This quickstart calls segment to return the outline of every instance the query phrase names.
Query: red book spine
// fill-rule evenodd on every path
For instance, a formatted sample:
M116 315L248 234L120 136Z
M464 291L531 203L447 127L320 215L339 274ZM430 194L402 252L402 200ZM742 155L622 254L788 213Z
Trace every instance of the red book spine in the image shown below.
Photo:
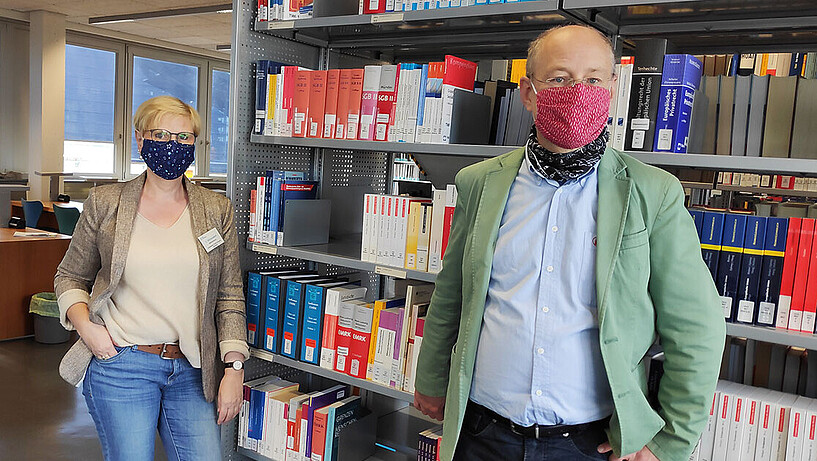
M340 69L332 69L327 72L324 125L322 137L328 139L334 139L337 120L337 114L340 77Z
M349 108L348 110L350 96L352 73L352 69L344 69L340 71L337 104L337 118L335 134L335 139L346 139L347 123Z
M323 129L325 112L327 77L327 71L323 70L321 71L314 71L310 72L310 82L311 86L310 90L307 132L307 137L314 138L320 138L323 134Z
M323 461L327 431L328 418L328 414L323 412L318 412L316 411L314 415L313 424L312 446L311 451L313 460Z
M386 9L386 0L364 0L364 14L385 13Z
M793 290L798 251L798 245L800 237L800 231L802 223L802 218L789 218L789 222L781 281L780 294L778 302L777 311L776 327L784 329L788 328L788 324Z
M806 287L808 280L808 272L814 231L815 219L803 218L801 227L800 240L798 246L798 253L795 271L794 286L792 294L792 301L788 329L799 331L802 325L802 316L804 308Z
M301 408L296 411L296 415L294 423L293 436L293 446L292 450L300 454L303 454L300 449L301 445L301 427L303 411L303 407L307 405L304 403Z
M349 355L352 338L353 324L353 316L354 308L349 309L345 302L341 304L336 340L335 370L343 373L347 373L349 368Z
M811 253L809 259L809 266L803 308L803 317L800 331L807 333L814 333L815 329L815 324L817 320L817 238L812 238L812 242ZM817 234L817 223L815 223L815 228L812 235Z
M444 67L443 84L452 86L473 92L477 68L477 63L449 55L445 55Z
M298 70L297 66L284 66L282 73L284 78L282 100L282 122L284 125L281 135L284 136L292 136L292 125L294 117L293 107L295 90L295 81Z
M248 240L252 242L255 241L255 223L257 218L256 215L256 210L257 190L253 188L250 192L250 200L249 204L250 212L250 218L249 225L250 229L249 236Z
M293 102L293 122L292 137L306 137L309 103L311 81L310 76L310 71L304 70L297 70L295 76Z
M347 106L346 127L346 139L351 140L358 140L358 136L360 117L363 85L364 69L353 69L351 75L351 81Z
M354 377L365 379L366 377L370 346L371 336L371 330L364 332L354 330L352 333L352 338L350 350L350 369L348 374Z

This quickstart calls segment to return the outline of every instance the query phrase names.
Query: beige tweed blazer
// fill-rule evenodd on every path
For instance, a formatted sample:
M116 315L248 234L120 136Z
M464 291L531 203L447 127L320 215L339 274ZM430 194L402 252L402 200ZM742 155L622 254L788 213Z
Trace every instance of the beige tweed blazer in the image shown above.
M242 276L240 268L238 238L234 223L234 211L230 200L219 194L194 184L184 177L183 182L188 194L193 233L197 237L214 228L222 235L224 243L209 253L197 242L200 266L199 279L199 310L201 322L201 364L204 395L209 402L217 396L218 385L224 370L218 350L218 342L228 340L246 341L246 319ZM97 312L104 306L116 289L124 270L139 199L146 177L145 173L130 181L96 187L91 190L75 230L72 241L57 271L55 278L55 290L57 297L69 290L78 288L89 293L90 299L88 304L91 321L102 324ZM92 352L80 339L65 355L60 365L60 376L75 386L81 381L92 358Z

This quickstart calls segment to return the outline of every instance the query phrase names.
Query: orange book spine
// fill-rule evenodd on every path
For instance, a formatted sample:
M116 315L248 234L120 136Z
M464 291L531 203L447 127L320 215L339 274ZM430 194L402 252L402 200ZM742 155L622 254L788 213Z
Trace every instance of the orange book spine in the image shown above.
M292 137L306 137L307 126L309 106L310 88L311 86L310 71L306 70L298 70L295 74L293 105L293 122Z
M320 138L323 134L327 84L327 71L323 70L319 70L310 72L310 89L307 131L307 137L312 138Z
M335 129L336 131L338 101L340 77L340 69L332 69L327 72L324 125L322 137L328 139L335 139Z
M337 108L337 118L335 134L335 139L346 139L347 133L348 106L349 104L352 73L352 69L344 69L340 71L338 91Z
M360 118L360 112L362 96L364 69L353 69L351 74L349 96L347 107L347 130L346 139L350 140L354 140L358 139L358 133Z

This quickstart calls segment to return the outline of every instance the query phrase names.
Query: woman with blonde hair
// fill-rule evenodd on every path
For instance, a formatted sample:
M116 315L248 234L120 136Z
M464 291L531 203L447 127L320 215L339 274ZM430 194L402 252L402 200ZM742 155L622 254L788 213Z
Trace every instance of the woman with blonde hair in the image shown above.
M232 204L225 197L191 183L183 174L194 160L195 143L202 126L196 110L175 97L159 96L142 103L134 116L135 138L148 170L131 181L92 188L70 246L56 273L55 285L63 326L77 330L81 339L68 351L60 366L61 376L74 385L81 383L88 408L94 420L106 460L153 460L156 427L170 460L221 460L219 426L237 415L242 399L243 363L249 356L246 340L243 290Z

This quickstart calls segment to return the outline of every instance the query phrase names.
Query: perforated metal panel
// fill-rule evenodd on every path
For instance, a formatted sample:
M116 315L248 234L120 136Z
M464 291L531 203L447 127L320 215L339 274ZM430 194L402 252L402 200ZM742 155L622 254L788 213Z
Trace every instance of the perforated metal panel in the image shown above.
M260 59L268 59L294 65L317 68L321 53L318 48L256 32L253 29L256 2L248 0L233 0L234 19L231 63L230 144L228 167L228 192L236 210L235 221L240 241L246 241L248 229L250 192L255 186L257 177L267 170L280 169L303 171L319 180L315 175L321 171L316 165L315 149L310 148L256 144L249 141L255 117L254 105L255 97L254 63ZM241 249L242 270L256 269L260 270L302 265L301 261L269 255L262 255Z

